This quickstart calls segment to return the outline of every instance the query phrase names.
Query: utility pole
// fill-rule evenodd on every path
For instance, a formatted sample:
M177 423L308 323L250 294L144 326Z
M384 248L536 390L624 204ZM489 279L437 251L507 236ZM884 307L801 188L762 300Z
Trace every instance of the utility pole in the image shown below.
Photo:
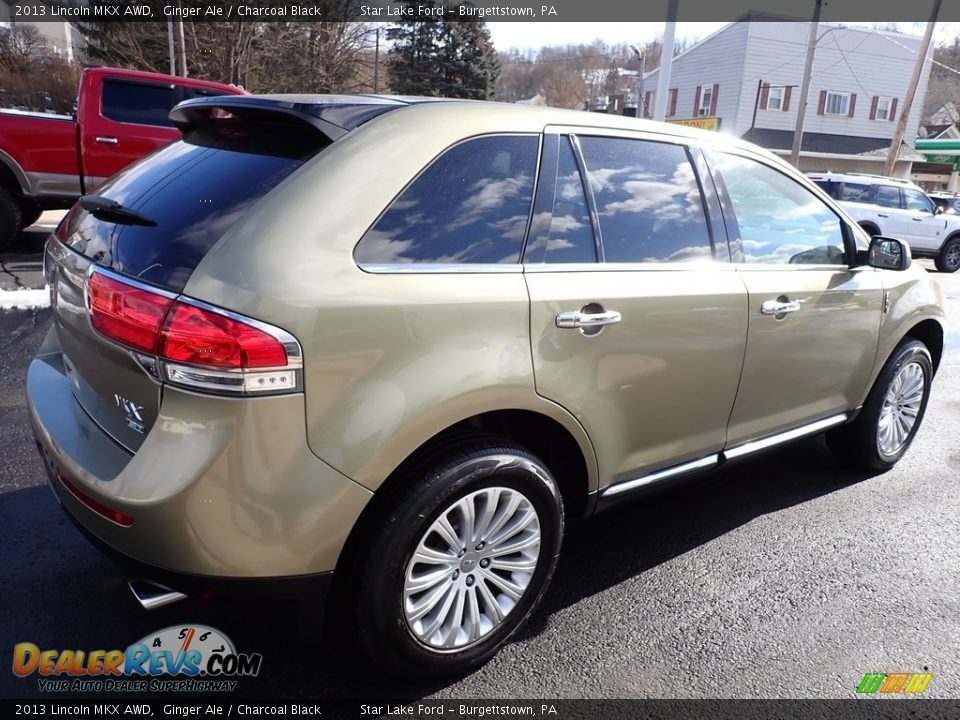
M167 22L169 50L169 57L170 75L176 75L176 59L174 43L173 20L168 20Z
M639 70L634 87L636 95L637 109L637 117L643 117L650 112L644 112L645 104L643 100L643 78L645 70L645 57L636 46L631 45L630 47L639 63Z
M894 172L896 163L919 82L941 5L941 0L934 0L931 16L926 28L916 60L913 72L900 115L886 160L884 167L883 174L887 176L892 176Z
M668 0L667 15L663 43L654 108L654 120L665 121L671 75L676 25L678 10L678 0Z
M810 28L803 76L802 77L793 142L790 159L791 164L798 168L802 142L803 132L811 75L817 40L817 35L822 4L823 0L815 0L815 5L813 17Z
M380 28L378 24L376 29L375 42L375 52L374 75L374 92L379 94L379 74L380 52L379 48L380 42Z
M180 61L182 76L187 77L188 75L188 71L186 57L186 50L184 32L183 23L182 19L178 21L179 46L180 54ZM182 8L182 3L178 1L178 5Z

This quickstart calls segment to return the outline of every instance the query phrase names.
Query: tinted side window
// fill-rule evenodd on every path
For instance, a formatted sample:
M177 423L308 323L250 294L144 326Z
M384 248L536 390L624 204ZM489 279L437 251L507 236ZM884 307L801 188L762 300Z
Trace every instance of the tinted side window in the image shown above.
M871 186L866 184L844 183L839 198L834 197L841 200L853 202L867 203L870 202Z
M787 176L772 168L750 159L719 152L713 156L736 215L740 238L734 242L734 258L736 262L810 264L844 264L844 246L842 226L839 217L811 192Z
M173 127L173 123L169 119L168 115L174 104L174 89L170 86L105 79L103 84L102 105L102 113L106 118L119 122Z
M910 210L918 210L932 213L934 207L932 203L925 194L916 190L904 188L903 193L906 208Z
M579 169L569 138L560 138L558 169L549 227L546 233L528 241L526 258L531 262L571 263L580 262L596 262L596 247L590 214Z
M423 171L397 198L361 240L354 252L358 264L424 263L518 263L530 208L538 150L538 138L534 136L491 136L468 140L448 150Z
M616 138L582 137L580 141L587 172L596 201L605 262L665 262L712 258L712 248L699 187L694 171L684 147L666 143Z
M900 192L899 188L887 186L877 186L877 192L875 204L883 207L900 209Z

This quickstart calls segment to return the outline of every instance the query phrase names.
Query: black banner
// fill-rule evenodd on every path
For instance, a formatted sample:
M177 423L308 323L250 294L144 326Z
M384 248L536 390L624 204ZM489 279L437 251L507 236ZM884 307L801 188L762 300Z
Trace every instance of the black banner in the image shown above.
M8 8L0 8L0 21L6 13L12 21L145 21L164 22L170 20L211 21L341 21L394 22L403 20L520 21L576 22L599 21L634 22L662 22L667 19L668 1L625 3L620 0L593 0L588 3L581 0L424 0L420 2L399 2L391 0L30 0L24 2L1 0ZM723 22L743 19L779 21L789 20L804 21L812 18L815 0L677 0L677 22ZM919 22L930 18L934 0L907 2L903 0L833 0L823 3L821 21L828 22ZM938 21L960 21L960 1L942 0Z

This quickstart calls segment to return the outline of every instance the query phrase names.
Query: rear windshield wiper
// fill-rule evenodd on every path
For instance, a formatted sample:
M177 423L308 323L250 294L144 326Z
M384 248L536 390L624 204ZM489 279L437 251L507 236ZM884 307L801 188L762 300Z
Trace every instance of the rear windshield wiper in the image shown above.
M92 194L82 196L79 200L80 205L98 219L119 224L148 226L155 227L158 223L148 216L126 207L114 201L99 195Z

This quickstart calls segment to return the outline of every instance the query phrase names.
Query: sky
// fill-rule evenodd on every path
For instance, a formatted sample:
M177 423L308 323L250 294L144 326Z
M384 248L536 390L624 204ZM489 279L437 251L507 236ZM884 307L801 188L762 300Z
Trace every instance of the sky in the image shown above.
M515 49L522 53L529 50L535 51L544 46L574 44L587 44L598 38L611 45L623 43L641 44L663 34L664 23L600 22L596 23L538 22L515 22L488 22L496 50L504 51ZM702 40L726 24L713 22L679 22L676 29L676 39ZM938 23L933 42L951 41L960 34L960 23L953 22ZM899 29L903 32L920 36L924 33L925 23L898 23ZM867 25L869 23L849 23Z

